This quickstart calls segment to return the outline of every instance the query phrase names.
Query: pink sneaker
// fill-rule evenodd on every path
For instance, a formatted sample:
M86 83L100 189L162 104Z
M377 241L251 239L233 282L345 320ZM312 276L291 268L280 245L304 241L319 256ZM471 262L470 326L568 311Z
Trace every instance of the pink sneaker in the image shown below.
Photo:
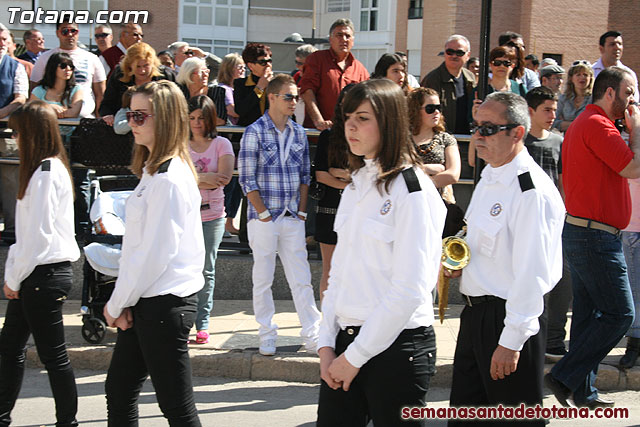
M209 342L209 333L206 331L198 331L196 335L196 339L194 343L197 344L205 344Z

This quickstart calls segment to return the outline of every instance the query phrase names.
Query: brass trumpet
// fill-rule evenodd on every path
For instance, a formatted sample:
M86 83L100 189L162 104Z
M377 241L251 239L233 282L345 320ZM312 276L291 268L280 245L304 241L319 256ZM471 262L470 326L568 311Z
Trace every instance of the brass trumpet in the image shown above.
M438 291L439 299L438 304L440 321L443 322L446 308L448 303L449 277L444 276L444 270L460 270L467 266L470 260L470 249L464 238L466 235L466 225L454 236L450 236L443 239L442 247L443 249L441 261L442 266L438 283Z

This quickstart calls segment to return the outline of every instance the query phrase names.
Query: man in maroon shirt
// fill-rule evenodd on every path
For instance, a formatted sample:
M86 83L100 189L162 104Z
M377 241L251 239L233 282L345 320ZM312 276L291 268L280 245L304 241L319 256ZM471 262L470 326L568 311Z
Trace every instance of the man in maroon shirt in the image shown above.
M574 299L569 351L545 377L545 382L563 406L577 405L592 408L613 406L613 401L600 397L594 385L599 363L626 333L634 318L634 307L619 232L628 225L631 214L631 203L627 178L640 178L640 110L634 105L635 83L630 73L619 67L609 67L599 74L593 87L593 101L566 131L562 150L563 176L567 214L563 232L563 249L570 264ZM624 117L630 137L628 147L614 124L614 120Z
M102 52L100 59L103 64L108 78L125 54L127 49L132 45L139 42L142 42L144 36L140 24L128 23L122 25L120 35L119 41L116 45L109 48Z
M350 53L354 43L354 29L352 21L348 19L338 19L331 25L329 40L331 49L314 52L306 59L303 76L300 82L300 92L306 106L306 115L304 123L304 127L314 127L323 130L331 127L334 109L340 92L345 86L351 83L357 83L369 79L369 74L363 65Z

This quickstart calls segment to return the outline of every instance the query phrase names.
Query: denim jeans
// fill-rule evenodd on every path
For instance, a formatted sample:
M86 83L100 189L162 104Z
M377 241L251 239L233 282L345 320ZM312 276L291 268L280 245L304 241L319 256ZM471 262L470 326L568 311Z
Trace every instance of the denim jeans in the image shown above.
M72 268L69 262L37 266L33 272L22 282L19 297L8 302L4 326L0 335L0 427L8 426L11 421L10 414L15 404L23 381L26 346L29 335L33 335L39 357L47 371L56 407L56 426L77 426L76 416L77 410L77 392L74 374L66 351L62 311L62 306L72 285Z
M198 331L204 330L208 330L209 324L210 314L213 308L213 297L215 285L215 265L219 246L222 240L225 229L225 218L220 218L202 223L205 247L205 261L203 273L204 277L204 286L198 293L198 299L197 312L195 324Z
M317 427L333 426L365 427L371 419L376 426L394 426L427 425L429 420L405 421L400 419L402 406L423 407L427 405L426 396L431 378L435 374L436 346L436 339L433 326L402 330L394 342L385 350L372 358L362 366L352 383L350 389L346 392L341 388L334 390L329 387L326 382L321 381L319 397ZM357 336L359 327L342 329L337 335L335 349L336 355L341 355ZM352 333L347 332L352 328Z
M626 336L636 338L640 338L640 251L640 232L622 232L622 241L624 254L627 265L627 270L636 314L633 322Z
M190 330L193 325L196 309L196 295L182 298L169 294L148 298L141 298L132 309L133 317L133 327L125 331L119 330L105 385L109 427L134 427L138 425L138 407L137 403L140 391L147 376L151 376L158 403L163 414L171 426L199 427L201 425L196 410L191 379L191 368L187 342Z
M620 340L627 331L633 320L634 310L630 287L620 238L605 231L584 228L565 223L562 237L564 249L571 268L573 295L573 315L570 336L569 352L552 369L552 376L572 390L575 404L582 405L597 398L598 393L594 385L599 363Z

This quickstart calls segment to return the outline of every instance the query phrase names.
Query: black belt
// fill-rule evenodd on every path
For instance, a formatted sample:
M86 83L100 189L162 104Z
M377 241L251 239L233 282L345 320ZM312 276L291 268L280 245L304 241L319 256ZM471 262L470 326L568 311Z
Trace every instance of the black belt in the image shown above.
M401 336L407 335L410 336L419 333L427 331L429 328L433 328L433 326L422 326L412 329L405 329L398 335ZM339 331L351 336L357 336L362 326L348 326L344 328L346 329Z
M470 296L461 294L466 305L471 307L471 306L493 301L506 301L499 297L491 295L477 296Z

